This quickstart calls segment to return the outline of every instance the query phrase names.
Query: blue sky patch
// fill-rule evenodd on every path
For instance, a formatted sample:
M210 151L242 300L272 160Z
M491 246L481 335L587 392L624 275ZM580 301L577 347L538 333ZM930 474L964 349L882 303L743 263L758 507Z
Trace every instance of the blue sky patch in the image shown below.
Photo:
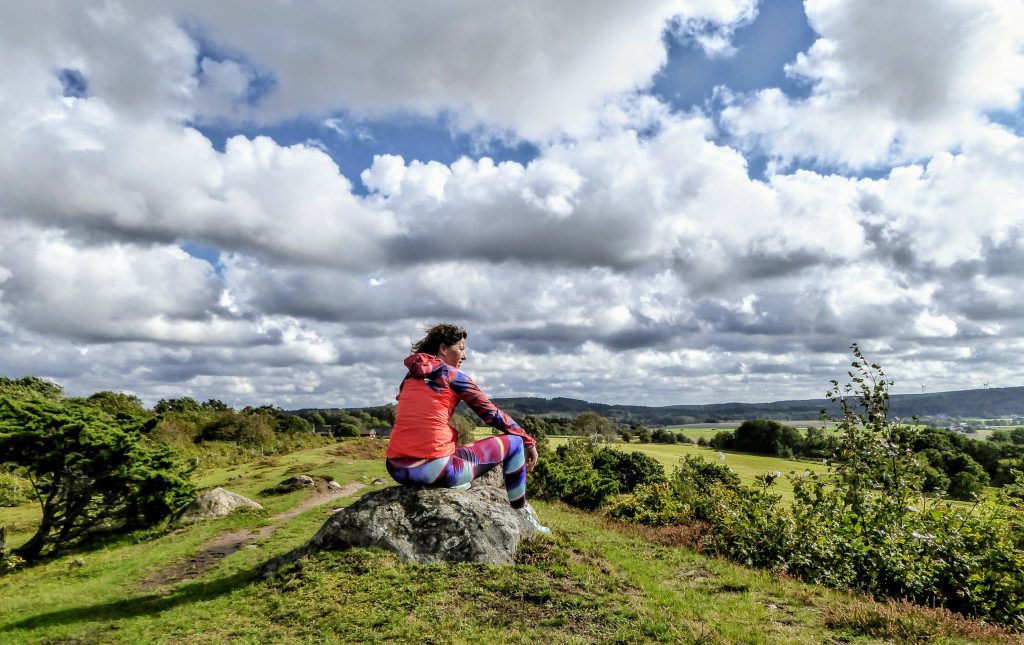
M68 68L60 69L57 75L62 87L62 95L66 97L84 98L89 96L89 88L87 80L79 70Z

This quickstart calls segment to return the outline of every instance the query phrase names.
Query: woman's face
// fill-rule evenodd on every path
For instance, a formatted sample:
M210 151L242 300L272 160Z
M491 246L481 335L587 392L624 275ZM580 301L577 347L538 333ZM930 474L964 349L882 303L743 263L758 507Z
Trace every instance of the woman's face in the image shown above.
M449 346L441 343L437 356L447 364L458 369L462 362L466 360L465 343L465 339L461 339L455 345Z

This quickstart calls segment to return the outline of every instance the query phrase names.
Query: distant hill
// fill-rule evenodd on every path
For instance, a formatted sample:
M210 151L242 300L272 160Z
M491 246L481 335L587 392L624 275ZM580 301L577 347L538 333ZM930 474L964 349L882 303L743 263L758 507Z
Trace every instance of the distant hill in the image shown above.
M549 399L530 397L493 399L496 404L513 415L532 414L563 416L573 416L585 411L594 411L604 416L620 420L662 425L708 422L712 420L766 418L784 420L817 418L823 408L835 415L838 409L825 399L793 400L759 403L729 403L694 405L678 405L655 407L593 403L582 400L560 397ZM1024 416L1024 387L965 390L933 393L893 395L889 402L892 415L903 418L917 417L963 417L1004 418L1014 416Z

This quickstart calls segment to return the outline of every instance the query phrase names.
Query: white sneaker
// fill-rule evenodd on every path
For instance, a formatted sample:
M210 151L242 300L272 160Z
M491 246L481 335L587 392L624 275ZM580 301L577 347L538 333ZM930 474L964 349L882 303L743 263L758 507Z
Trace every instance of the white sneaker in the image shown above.
M523 514L527 522L537 533L546 534L550 533L551 529L540 524L535 512L529 504L526 504L522 509Z

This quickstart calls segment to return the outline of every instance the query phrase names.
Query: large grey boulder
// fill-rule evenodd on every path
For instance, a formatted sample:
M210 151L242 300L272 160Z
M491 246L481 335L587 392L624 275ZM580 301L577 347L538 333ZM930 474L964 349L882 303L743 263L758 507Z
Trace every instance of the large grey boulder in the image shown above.
M512 564L522 539L535 533L520 511L510 508L499 472L476 481L471 489L463 491L417 487L395 486L368 493L351 505L336 512L306 544L269 562L263 572L269 576L285 564L320 550L338 550L354 547L376 547L392 551L404 562L472 562L494 564Z
M194 501L177 513L173 519L174 522L194 522L209 519L223 517L240 508L251 508L262 511L262 505L239 494L218 487L211 490L201 493Z

